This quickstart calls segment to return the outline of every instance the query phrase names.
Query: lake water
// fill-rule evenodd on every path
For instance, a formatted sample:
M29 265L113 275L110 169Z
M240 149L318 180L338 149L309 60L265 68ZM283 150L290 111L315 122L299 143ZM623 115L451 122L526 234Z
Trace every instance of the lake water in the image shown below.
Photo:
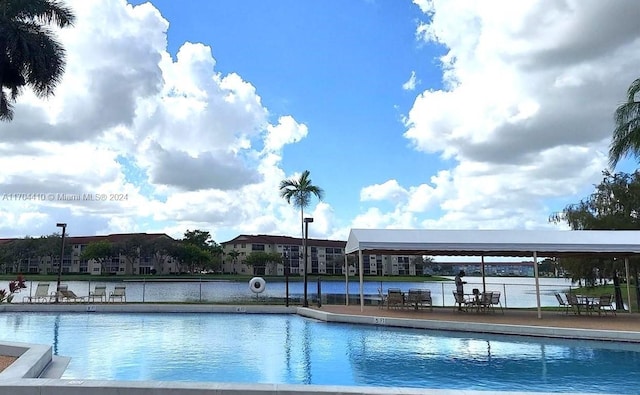
M285 297L285 283L281 281L267 282L264 293L256 295L251 292L248 282L193 280L187 281L125 281L127 302L193 302L240 303L252 298L271 299L282 301ZM507 307L536 307L534 278L527 278L492 277L486 279L486 291L500 291L502 304ZM411 288L431 289L434 306L453 306L452 292L455 288L453 281L437 282L422 281L410 282L401 282L387 281L383 282L365 281L364 290L368 303L377 303L378 289L382 288L385 293L388 288L399 288L406 292ZM554 293L567 291L572 285L568 279L548 278L540 278L541 306L558 306ZM323 280L321 286L322 302L343 303L346 288L345 281L329 281ZM97 285L106 285L108 294L118 282L88 281L62 281L79 296L86 296ZM289 282L289 293L292 304L299 304L303 295L303 281ZM350 303L355 304L359 303L359 283L353 277L348 284ZM318 286L316 277L310 275L308 283L308 297L311 303L316 303ZM482 289L482 279L478 277L466 277L465 291L470 293L473 288ZM23 297L35 292L36 282L27 281L28 288L15 295L14 303L22 302ZM8 289L8 281L0 281L0 289ZM56 284L54 280L50 284L50 293L55 290Z
M294 315L174 313L168 314L98 314L12 313L0 315L0 340L53 345L54 354L72 357L63 379L201 381L435 388L458 390L566 392L636 394L640 385L640 345L608 342L561 340L448 332L319 322Z

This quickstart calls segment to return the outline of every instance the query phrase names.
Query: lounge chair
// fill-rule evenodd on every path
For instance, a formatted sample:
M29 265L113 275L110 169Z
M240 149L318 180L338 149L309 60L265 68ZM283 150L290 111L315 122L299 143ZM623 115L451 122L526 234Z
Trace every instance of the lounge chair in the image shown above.
M568 302L569 301L565 301L559 293L555 293L555 296L561 308L563 308L565 312L565 314L568 314L569 309L573 308L572 307Z
M387 298L387 308L394 307L404 307L404 296L401 290L396 288L390 288L388 289Z
M75 294L72 290L66 289L61 289L59 292L59 300L63 302L83 302L85 299L85 297L80 297Z
M49 299L49 283L38 283L34 295L27 296L23 297L23 302L33 303L34 302L47 302Z
M114 291L111 292L108 300L111 301L115 302L116 299L118 299L122 302L126 302L126 287L124 286L115 286Z
M605 315L610 312L614 315L616 315L616 310L611 302L613 298L611 294L606 294L601 296L594 304L593 308L598 312L598 314L604 313Z
M89 301L95 302L96 298L98 298L100 302L106 302L107 300L106 286L102 286L96 285L93 291L89 293L88 300Z

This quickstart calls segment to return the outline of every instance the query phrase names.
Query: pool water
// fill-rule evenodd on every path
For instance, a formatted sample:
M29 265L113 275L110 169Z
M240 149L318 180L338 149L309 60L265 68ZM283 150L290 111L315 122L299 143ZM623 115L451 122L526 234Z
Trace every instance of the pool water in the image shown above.
M577 392L634 394L640 386L640 345L622 343L544 339L512 336L500 336L319 322L294 315L250 314L202 314L180 313L165 314L29 313L2 313L0 317L0 340L52 344L55 354L72 357L63 379L204 381L370 386L512 391Z

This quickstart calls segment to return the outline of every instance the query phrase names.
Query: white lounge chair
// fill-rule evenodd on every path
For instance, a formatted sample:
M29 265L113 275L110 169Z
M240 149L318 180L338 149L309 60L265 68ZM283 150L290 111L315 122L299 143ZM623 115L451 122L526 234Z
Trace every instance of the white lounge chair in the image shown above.
M38 283L36 289L35 294L33 295L26 296L23 298L23 302L33 303L34 302L47 302L49 299L49 283Z
M124 286L115 286L114 291L111 292L109 296L109 301L111 301L115 302L116 299L118 299L122 302L126 302L126 287Z
M94 289L94 291L90 292L89 296L88 297L88 301L90 301L95 302L96 298L98 298L100 302L106 302L107 300L106 286L100 285L96 285Z

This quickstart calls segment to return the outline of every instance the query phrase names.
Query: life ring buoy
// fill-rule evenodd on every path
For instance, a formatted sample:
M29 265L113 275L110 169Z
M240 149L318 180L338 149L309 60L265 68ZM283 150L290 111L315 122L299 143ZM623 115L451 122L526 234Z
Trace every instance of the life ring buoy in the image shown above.
M264 279L260 277L255 277L250 280L249 285L250 288L252 292L257 294L260 293L264 292L266 285L266 283Z

